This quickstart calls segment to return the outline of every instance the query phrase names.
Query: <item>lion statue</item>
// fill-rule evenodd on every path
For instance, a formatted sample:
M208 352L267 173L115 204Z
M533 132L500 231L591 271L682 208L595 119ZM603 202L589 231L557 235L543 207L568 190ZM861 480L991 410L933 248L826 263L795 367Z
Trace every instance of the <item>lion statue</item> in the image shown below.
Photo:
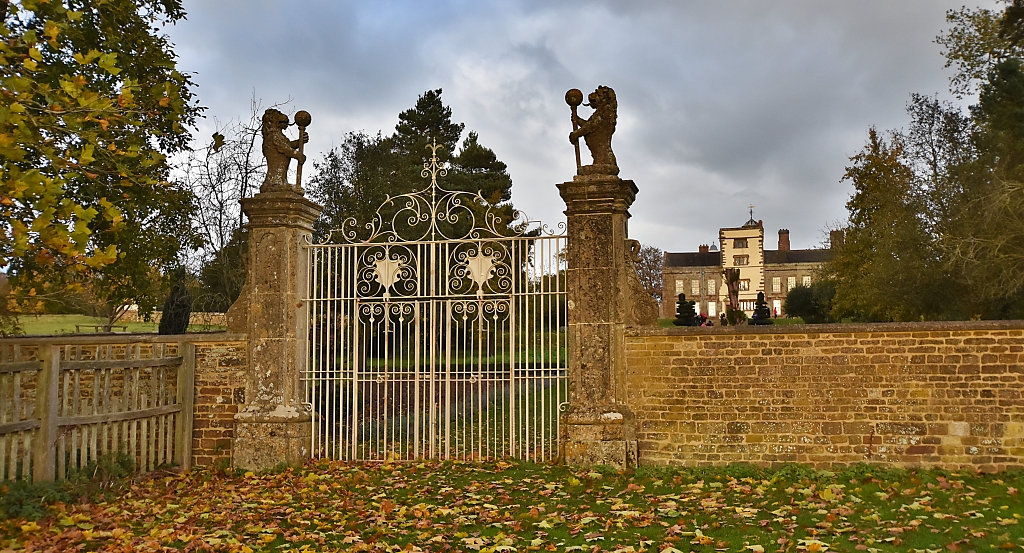
M593 159L593 164L579 167L578 175L618 175L619 169L611 145L612 135L615 131L617 116L617 102L615 93L613 89L602 85L588 96L589 104L584 104L593 108L594 112L588 120L577 115L573 115L573 122L579 127L570 133L569 139L572 144L577 145L579 138L583 137Z
M267 164L266 178L260 188L260 192L296 188L287 182L287 176L290 160L295 158L300 165L305 162L305 155L298 151L300 144L307 142L309 138L307 133L303 131L299 139L289 141L283 132L289 125L288 116L275 109L271 108L266 110L262 118L262 131L263 141L262 148Z

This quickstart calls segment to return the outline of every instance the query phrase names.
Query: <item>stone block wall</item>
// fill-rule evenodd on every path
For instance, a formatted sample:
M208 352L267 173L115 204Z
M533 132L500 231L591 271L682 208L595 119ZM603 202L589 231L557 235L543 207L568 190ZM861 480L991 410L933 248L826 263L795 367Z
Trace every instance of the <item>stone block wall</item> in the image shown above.
M1024 467L1024 321L820 325L816 326L632 329L626 335L628 404L637 414L640 464L714 465L742 461L763 464L798 462L823 467L861 462L879 462L905 466L936 465L994 471Z
M245 400L245 389L247 362L247 342L243 339L196 343L195 390L193 414L192 457L194 466L212 466L218 464L230 463L235 424L234 417Z

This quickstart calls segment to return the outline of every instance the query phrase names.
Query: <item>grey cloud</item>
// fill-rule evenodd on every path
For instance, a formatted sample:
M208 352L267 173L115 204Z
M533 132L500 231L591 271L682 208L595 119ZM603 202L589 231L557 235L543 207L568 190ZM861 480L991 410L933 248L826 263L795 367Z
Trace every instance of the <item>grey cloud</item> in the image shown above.
M634 179L640 189L630 228L635 238L669 250L686 250L715 239L718 227L742 223L751 202L771 235L779 226L792 230L794 248L819 244L825 225L844 217L849 185L839 184L848 158L862 148L868 127L891 128L905 125L904 105L911 92L944 92L948 76L934 38L943 28L945 9L960 6L954 0L725 2L624 1L552 3L538 0L470 2L219 2L186 1L189 21L169 30L181 56L182 69L198 71L199 97L222 120L244 115L252 91L269 103L292 97L295 108L313 112L310 152L325 151L349 130L391 131L401 110L410 107L424 90L441 87L454 113L508 164L514 181L513 202L534 217L555 223L564 209L553 184L572 177L574 169L567 108L562 99L565 89L612 85L619 95L620 121L614 147L625 177Z

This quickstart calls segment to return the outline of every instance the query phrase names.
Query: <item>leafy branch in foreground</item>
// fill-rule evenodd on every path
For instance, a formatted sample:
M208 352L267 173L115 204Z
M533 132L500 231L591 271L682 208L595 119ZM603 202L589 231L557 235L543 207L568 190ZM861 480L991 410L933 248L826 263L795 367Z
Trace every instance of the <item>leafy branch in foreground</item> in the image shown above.
M178 0L83 0L63 2L28 0L10 6L2 28L0 46L0 267L6 267L23 309L39 308L39 300L79 290L82 282L91 281L96 301L113 310L127 303L155 304L160 291L149 285L156 276L149 269L172 265L178 252L192 241L181 218L191 209L191 194L169 182L166 155L185 149L200 109L194 102L190 77L177 71L170 43L158 34L159 26L185 17Z

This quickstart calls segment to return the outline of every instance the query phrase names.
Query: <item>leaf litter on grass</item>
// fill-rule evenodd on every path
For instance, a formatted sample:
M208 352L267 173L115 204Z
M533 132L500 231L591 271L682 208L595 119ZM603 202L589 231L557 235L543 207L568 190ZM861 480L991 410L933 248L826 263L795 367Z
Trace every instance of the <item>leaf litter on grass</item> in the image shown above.
M364 464L318 461L299 469L275 472L230 474L200 471L139 479L114 501L51 505L42 520L0 520L0 551L220 551L248 553L259 551L404 551L504 553L548 552L673 553L724 551L760 552L895 551L926 552L1024 550L1024 508L1017 490L1024 484L1024 474L1012 473L991 476L937 471L904 472L861 466L835 473L788 467L774 471L747 466L690 469L584 470L517 462L428 462L408 464Z

